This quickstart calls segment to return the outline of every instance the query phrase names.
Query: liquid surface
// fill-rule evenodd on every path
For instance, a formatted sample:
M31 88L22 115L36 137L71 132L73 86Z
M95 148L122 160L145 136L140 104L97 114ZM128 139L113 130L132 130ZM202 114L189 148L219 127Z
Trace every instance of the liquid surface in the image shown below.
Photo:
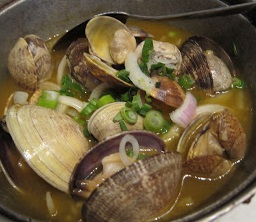
M28 166L17 152L13 161L16 166L16 170L20 175L20 181L24 187L24 191L18 191L14 188L10 186L2 172L0 172L0 185L1 183L0 196L1 202L13 207L17 211L38 219L42 220L60 222L72 222L79 221L81 217L81 202L75 202L70 195L64 193L50 186L35 174ZM184 175L183 184L179 199L171 214L167 215L163 220L167 220L178 217L183 214L187 214L204 203L209 198L213 196L216 192L224 187L228 180L235 173L235 166L230 173L222 178L215 180L206 180ZM227 106L231 109L238 118L243 126L248 137L250 137L252 114L252 104L250 96L247 90L232 89L229 92L221 94L215 97L203 97L199 100L199 104L219 104ZM192 34L174 27L170 27L168 24L129 20L128 24L139 26L148 32L153 34L156 40L169 42L179 46L184 42L186 38L192 35ZM0 102L0 115L3 116L6 102L8 98L14 91L20 89L15 85L9 77L0 82L1 99ZM177 145L177 139L171 139L168 134L162 136L169 150L175 150ZM50 192L55 208L54 214L49 213L46 203L46 192ZM58 64L62 57L64 52L53 52L53 58L55 66L54 74L56 74ZM199 92L193 91L195 95L201 96ZM56 78L53 74L53 81Z

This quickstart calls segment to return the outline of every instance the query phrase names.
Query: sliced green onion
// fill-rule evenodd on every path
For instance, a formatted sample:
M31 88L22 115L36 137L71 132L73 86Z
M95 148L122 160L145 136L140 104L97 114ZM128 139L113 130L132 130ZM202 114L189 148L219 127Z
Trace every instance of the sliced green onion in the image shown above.
M124 121L130 124L135 124L137 122L138 118L138 116L136 112L130 108L126 107L123 107L120 111L120 113Z
M195 81L194 80L190 75L186 74L183 75L178 78L178 82L182 87L183 88L186 90L191 88L195 85Z
M37 105L40 106L48 108L55 109L57 107L58 103L59 92L48 90L44 90L39 98L37 102Z
M120 112L118 112L116 116L113 118L113 122L118 122L122 120L123 120L123 118Z
M139 111L139 114L145 117L148 111L149 111L153 108L152 107L151 105L145 103L145 105L144 103Z
M231 88L237 88L242 89L246 87L246 85L244 81L236 77L232 78L232 81Z
M119 120L119 124L122 131L127 131L128 129L124 121L125 120L121 120L120 122Z
M153 51L153 40L149 38L146 38L144 42L143 48L142 51L142 61L143 63L147 63L149 60Z
M60 94L69 96L76 97L80 98L84 92L84 89L79 83L75 82L73 78L68 75L64 75L62 79Z
M174 80L175 76L174 71L174 69L166 67L167 66L163 63L159 62L156 64L152 64L150 70L150 72L154 72L154 71L160 76L165 76L169 78L170 79Z
M144 74L149 75L149 72L148 67L146 63L142 62L143 63L138 64L140 69Z
M155 110L151 110L149 111L148 111L144 119L144 125L145 129L156 133L160 133L165 124L165 120L161 112Z
M76 115L78 116L74 116L73 118L79 125L83 126L87 123L86 122L83 118L82 119L80 115Z
M142 105L142 101L141 98L139 94L137 94L133 96L132 104L133 108L136 112L140 112L139 111L142 107L143 103Z
M89 138L91 135L88 129L88 127L84 127L83 133L85 137Z
M97 108L97 104L98 100L94 98L90 100L88 104L84 107L80 113L82 116L87 117L93 113Z
M105 105L116 101L115 100L110 94L106 94L108 95L105 95L99 98L98 102L97 103L97 108L99 108Z
M119 71L116 73L116 75L117 77L128 83L132 83L130 79L129 78L129 71L127 71L124 69Z

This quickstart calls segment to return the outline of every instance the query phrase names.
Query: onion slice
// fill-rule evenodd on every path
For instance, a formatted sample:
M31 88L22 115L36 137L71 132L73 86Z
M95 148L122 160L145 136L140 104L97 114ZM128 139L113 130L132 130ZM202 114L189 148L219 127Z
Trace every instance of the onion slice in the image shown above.
M172 121L181 127L186 128L187 126L192 120L195 116L196 115L197 101L193 95L189 92L187 92L186 95L185 99L182 105L174 111L169 114Z
M29 95L27 92L21 91L15 91L13 95L13 98L14 104L19 104L24 105L28 103L28 99Z
M139 154L139 145L138 140L132 135L128 134L124 136L120 142L119 149L119 154L121 159L123 163L127 166L135 162ZM126 144L129 143L132 145L133 156L131 157L127 156L126 151Z
M46 203L48 211L49 212L51 216L55 216L57 214L57 210L51 195L50 191L47 191L46 194Z
M60 97L59 95L58 101L59 103L72 107L78 111L80 113L82 110L87 104L86 102L83 102L75 98L67 96L61 95Z
M130 72L129 77L131 81L132 81L134 85L143 90L149 95L151 92L154 87L155 89L155 82L148 76L142 72L138 64L138 55L134 52L130 52L127 56L125 62L125 66L126 70Z
M100 84L93 89L88 100L90 101L91 99L96 98L94 99L99 99L101 95L102 95L105 90L111 87L109 84L105 83L102 83Z
M64 71L66 67L67 63L67 59L65 54L59 64L57 71L57 81L58 85L61 85L61 82L64 75Z

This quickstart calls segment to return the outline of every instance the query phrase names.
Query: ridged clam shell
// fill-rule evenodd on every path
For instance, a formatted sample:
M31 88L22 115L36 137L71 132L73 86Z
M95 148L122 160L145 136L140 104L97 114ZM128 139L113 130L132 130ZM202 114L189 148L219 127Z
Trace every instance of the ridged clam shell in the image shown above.
M41 81L47 80L51 77L52 71L51 56L45 44L41 38L35 35L30 34L23 38L19 38L15 45L11 50L8 57L8 68L11 75L16 83L23 88L32 92L37 88L37 84Z
M125 106L125 102L116 102L104 106L100 109L96 110L90 118L88 124L88 129L91 134L99 141L101 141L110 136L112 136L118 133L122 132L122 131L118 122L113 122L114 117L116 116L121 109ZM136 130L143 129L143 118L140 116L138 116L138 121L134 124L133 125L126 123L128 130Z
M212 40L208 38L200 36L193 36L183 43L181 48L182 60L181 68L178 74L182 74L186 73L192 76L196 82L197 85L202 89L208 90L210 93L214 92L227 90L230 86L232 82L232 75L234 75L234 67L232 62L230 58L223 48L216 43Z
M19 151L31 168L41 177L50 184L60 190L68 193L69 182L72 172L75 166L80 160L88 149L88 142L85 138L78 124L65 114L57 112L53 110L33 105L18 106L14 104L8 111L6 118L6 123L13 140Z
M180 154L172 152L172 153L161 154L150 157L134 163L109 178L96 189L89 198L83 208L83 218L87 221L134 221L145 221L157 215L164 208L168 206L172 206L178 196L181 179L181 158Z

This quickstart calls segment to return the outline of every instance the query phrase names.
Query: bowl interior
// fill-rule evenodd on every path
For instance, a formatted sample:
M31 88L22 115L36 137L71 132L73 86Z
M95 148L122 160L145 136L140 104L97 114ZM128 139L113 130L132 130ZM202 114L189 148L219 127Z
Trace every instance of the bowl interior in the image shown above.
M0 34L0 42L2 42L0 58L0 79L8 78L7 74L7 56L11 47L14 45L18 37L31 33L36 34L46 40L55 34L62 33L96 14L105 12L122 11L126 11L132 13L150 15L154 14L159 15L197 10L220 6L225 3L217 0L161 0L133 0L129 1L123 0L87 0L83 1L75 0L70 1L66 0L61 1L41 0L27 0L25 1L1 1L3 5L0 15ZM182 28L198 35L202 35L211 38L220 44L228 53L232 58L239 70L245 75L244 78L248 84L251 92L252 98L256 97L256 31L254 26L244 17L240 15L234 15L232 16L207 18L203 19L181 20L174 20L169 22L173 25ZM212 211L224 205L237 195L242 192L255 180L256 174L256 138L252 136L249 143L249 148L245 158L240 165L240 169L234 178L232 177L226 187L192 213L177 220L187 221L202 218ZM22 220L28 221L29 217L20 215L13 212L17 211L15 204L8 201L4 198L0 198L0 207L3 214L15 215ZM252 125L252 132L256 131L256 121L254 117ZM256 105L256 101L254 98L252 111L255 115ZM238 57L234 53L234 42L239 52Z

